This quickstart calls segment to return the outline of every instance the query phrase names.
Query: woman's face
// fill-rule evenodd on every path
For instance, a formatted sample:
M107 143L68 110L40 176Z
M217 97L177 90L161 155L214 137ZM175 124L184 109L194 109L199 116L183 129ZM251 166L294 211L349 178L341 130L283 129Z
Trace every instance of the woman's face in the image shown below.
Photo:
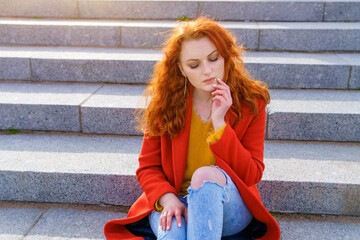
M211 92L215 89L211 86L216 83L216 78L223 79L224 75L224 59L218 52L215 46L208 37L203 37L199 39L193 39L183 42L180 54L180 60L179 67L183 75L187 77L192 85L198 90L207 92Z

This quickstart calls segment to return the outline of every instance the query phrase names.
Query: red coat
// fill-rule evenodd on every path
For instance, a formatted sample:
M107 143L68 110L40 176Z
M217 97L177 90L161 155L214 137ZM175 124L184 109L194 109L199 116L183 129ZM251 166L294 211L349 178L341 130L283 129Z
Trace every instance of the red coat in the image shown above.
M280 239L280 230L278 224L262 204L258 190L256 185L261 179L264 168L263 157L263 152L266 114L264 109L260 111L257 119L254 119L254 114L249 113L249 108L242 106L242 120L232 129L231 124L235 120L235 116L230 117L221 139L209 146L216 160L216 165L222 169L229 175L236 185L246 205L254 217L267 225L267 232L260 240L275 240ZM118 219L107 222L104 228L105 235L108 240L123 239L130 239L135 240L144 238L135 236L125 229L124 225L138 221L147 216L150 212L154 210L154 205L157 199L165 193L171 192L177 195L180 191L182 184L186 165L191 121L192 103L190 98L184 130L174 140L165 135L158 137L144 138L141 152L139 158L139 167L136 173L140 184L144 192L131 207L126 219ZM264 106L264 101L258 100L259 110Z

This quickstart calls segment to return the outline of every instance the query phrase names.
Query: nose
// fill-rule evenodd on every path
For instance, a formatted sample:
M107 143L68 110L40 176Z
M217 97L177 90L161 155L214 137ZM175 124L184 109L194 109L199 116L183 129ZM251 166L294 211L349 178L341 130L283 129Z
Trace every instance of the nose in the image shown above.
M210 75L212 71L211 66L210 68L209 62L208 64L207 62L203 64L204 67L203 72L204 70L204 75Z

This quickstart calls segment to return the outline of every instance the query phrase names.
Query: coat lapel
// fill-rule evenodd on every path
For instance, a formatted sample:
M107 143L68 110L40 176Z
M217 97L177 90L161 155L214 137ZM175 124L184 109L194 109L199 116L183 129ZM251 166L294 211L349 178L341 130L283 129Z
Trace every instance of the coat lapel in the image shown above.
M184 175L187 161L188 149L190 130L191 123L192 107L192 88L190 88L188 107L186 116L185 121L184 129L176 138L172 140L172 152L173 170L175 182L176 191L180 192L181 187L183 182Z

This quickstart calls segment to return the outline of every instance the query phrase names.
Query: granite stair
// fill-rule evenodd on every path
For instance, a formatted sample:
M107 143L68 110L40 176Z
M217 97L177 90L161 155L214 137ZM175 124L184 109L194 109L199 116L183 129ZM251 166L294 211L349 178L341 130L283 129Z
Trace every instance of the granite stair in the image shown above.
M104 239L103 234L102 227L109 219L124 218L126 209L115 207L92 205L66 204L50 204L28 203L0 202L0 239L13 240L21 239L30 240L55 240L60 239L73 240L80 239L85 240ZM282 231L282 239L292 240L305 239L313 240L322 239L328 240L339 239L357 239L359 232L359 217L333 216L317 216L305 214L278 214L273 214L278 222Z
M173 27L177 25L177 21L161 20L136 20L73 20L37 19L3 18L0 22L0 44L13 45L38 45L61 46L82 46L105 47L142 48L160 48ZM252 50L262 51L266 50L275 51L360 51L360 22L239 22L227 21L220 24L232 32L237 38L239 44L244 44L245 47Z
M20 0L2 0L0 7L0 16L7 17L11 16L16 17L57 18L112 19L176 19L180 17L185 16L192 18L205 15L217 19L243 21L253 21L306 22L339 22L347 20L354 21L359 21L360 17L358 13L360 9L360 5L358 0L347 0L343 1L325 0L244 0L223 1L201 0L190 0L184 1L170 0L151 0L135 1L123 0L115 1L93 0L29 0L25 2Z
M37 134L0 135L0 161L1 165L0 178L0 196L7 201L36 202L45 202L117 205L130 206L142 192L140 187L136 180L135 171L138 165L137 159L140 149L142 138L134 136L103 136L83 134L67 136L56 134ZM358 204L360 183L358 176L360 168L360 159L353 156L360 156L360 143L336 143L315 141L283 141L267 140L265 144L265 161L266 169L262 180L258 186L263 197L263 201L270 211L277 212L297 212L319 214L330 214L360 216L360 209Z
M65 47L33 46L0 46L0 83L6 81L19 82L17 81L46 82L109 83L140 84L145 84L151 75L154 65L162 56L161 50L155 49L113 48ZM266 82L270 88L302 89L360 89L360 53L318 53L278 52L249 52L245 54L244 63L254 77Z

